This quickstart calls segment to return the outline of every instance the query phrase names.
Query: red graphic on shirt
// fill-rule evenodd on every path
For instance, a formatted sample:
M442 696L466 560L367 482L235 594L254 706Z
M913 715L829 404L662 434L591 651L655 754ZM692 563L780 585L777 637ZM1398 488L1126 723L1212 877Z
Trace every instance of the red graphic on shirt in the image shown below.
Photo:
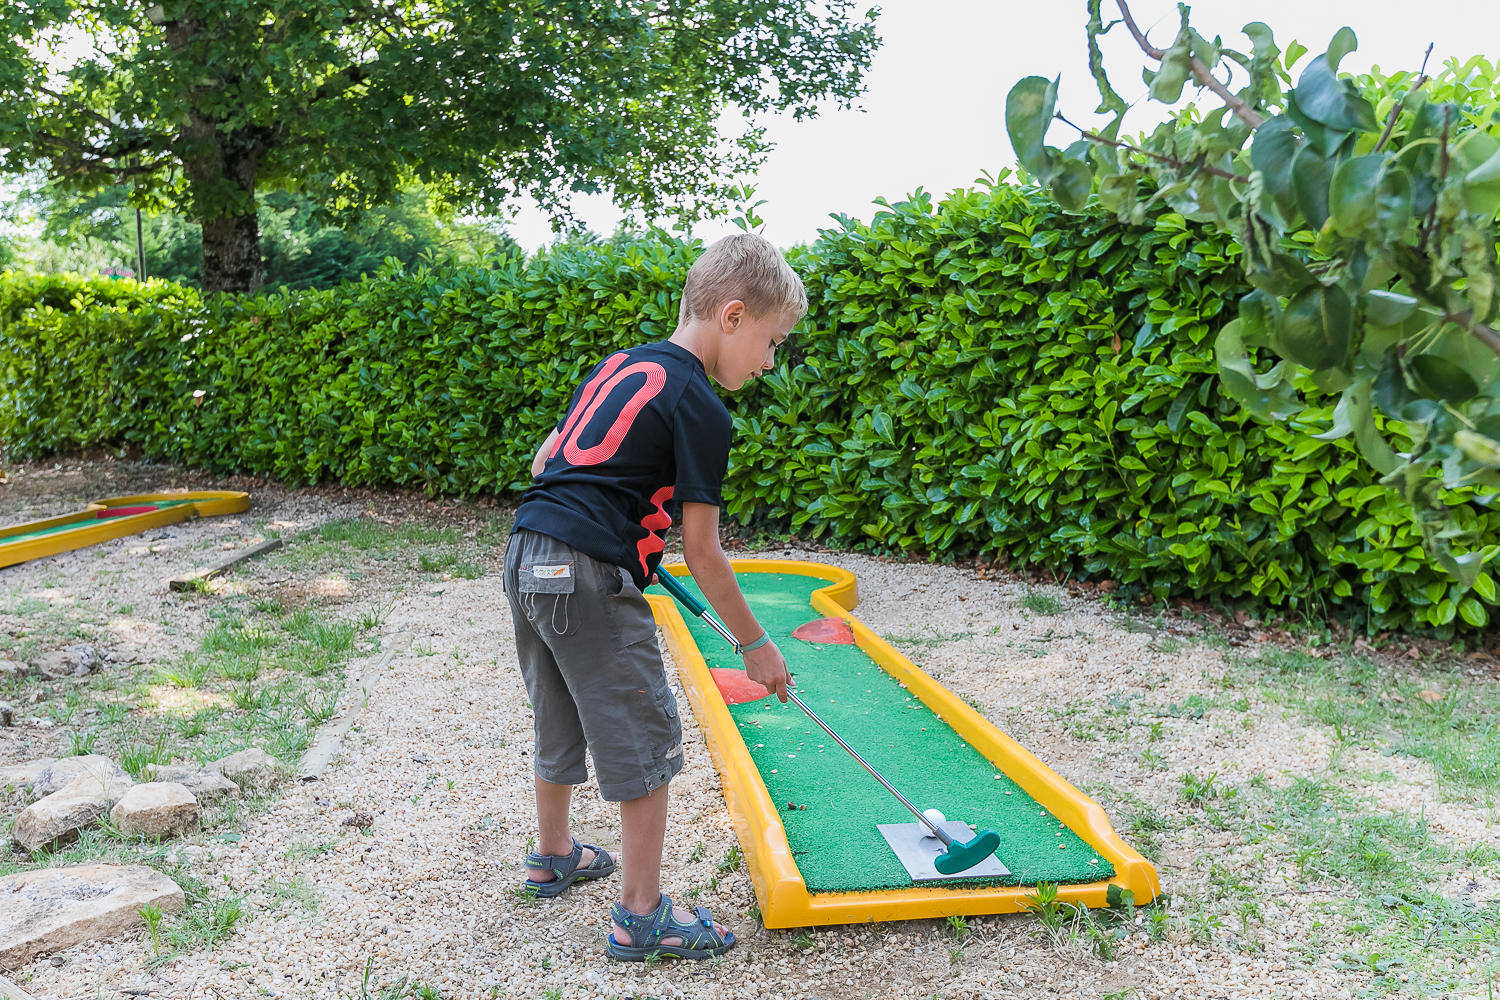
M548 456L549 460L557 454L565 442L577 427L584 412L597 393L599 388L629 356L622 352L609 357L595 376L584 387L577 405L567 419L560 434Z
M616 372L599 388L565 440L563 451L565 458L575 466L593 466L607 461L616 453L638 414L650 400L656 396L666 384L667 377L664 367L654 362L637 362ZM622 407L602 440L596 445L586 448L579 447L579 439L593 417L615 388L622 382L633 375L645 375L645 381Z
M653 494L651 501L655 509L642 520L642 527L647 528L648 534L638 542L638 551L643 573L649 578L650 572L647 562L650 555L662 552L664 548L664 540L653 532L657 530L665 530L671 526L672 518L664 509L665 503L673 497L674 487L663 487Z

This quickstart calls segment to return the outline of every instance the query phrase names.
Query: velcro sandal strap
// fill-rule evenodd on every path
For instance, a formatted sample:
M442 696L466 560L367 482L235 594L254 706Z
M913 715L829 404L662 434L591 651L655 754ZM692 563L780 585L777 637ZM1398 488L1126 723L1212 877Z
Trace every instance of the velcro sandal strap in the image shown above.
M533 852L527 855L525 862L526 867L541 869L550 869L556 878L560 879L565 877L577 869L581 860L583 846L574 838L571 854L564 856L541 855L537 852Z

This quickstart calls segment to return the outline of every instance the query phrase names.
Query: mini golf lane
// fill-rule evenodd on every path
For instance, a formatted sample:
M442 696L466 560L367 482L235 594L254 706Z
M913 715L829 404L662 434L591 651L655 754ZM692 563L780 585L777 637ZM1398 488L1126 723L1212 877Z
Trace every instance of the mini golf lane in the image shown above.
M72 550L196 517L242 512L249 509L249 494L238 491L199 491L193 492L146 494L104 499L92 502L83 510L74 513L0 528L0 568Z
M864 626L825 618L814 602L814 592L829 586L829 567L817 567L824 579L792 572L744 571L736 564L740 585L753 609L786 656L802 698L921 808L936 807L948 816L1000 834L998 856L1012 875L987 879L961 878L914 884L877 829L877 824L914 822L909 812L793 704L783 705L744 678L739 658L701 619L679 616L710 680L689 694L719 704L733 733L711 733L721 773L738 762L753 769L765 796L759 824L737 815L735 828L747 827L753 845L782 838L807 900L805 905L783 905L777 914L773 892L756 882L767 927L1014 910L1026 888L1044 880L1065 886L1063 897L1102 906L1103 884L1112 879L1125 883L1143 901L1155 895L1155 870L1142 886L1140 866L1151 867L1109 832L1113 843L1093 843L1061 819L1024 789L1013 766L1007 775L923 701L922 685L940 686L896 654L911 672L905 685L855 642ZM847 901L841 909L819 914L811 904L823 898ZM1121 878L1115 860L1128 861L1131 877ZM1048 776L1087 803L1086 798L1048 771ZM1081 831L1099 841L1097 826ZM773 808L780 831L765 813Z

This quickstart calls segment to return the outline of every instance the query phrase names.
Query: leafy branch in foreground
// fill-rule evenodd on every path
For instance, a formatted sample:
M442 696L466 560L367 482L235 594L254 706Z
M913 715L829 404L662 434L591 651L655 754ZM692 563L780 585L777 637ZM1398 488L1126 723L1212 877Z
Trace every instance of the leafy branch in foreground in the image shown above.
M1464 596L1471 587L1492 600L1496 586L1482 567L1500 548L1480 545L1453 508L1452 488L1465 487L1478 504L1493 501L1500 482L1500 335L1491 325L1499 308L1494 220L1500 208L1500 140L1491 134L1500 118L1492 94L1464 86L1475 65L1449 64L1448 100L1433 95L1427 70L1390 77L1385 93L1368 94L1338 67L1358 42L1348 26L1303 67L1294 86L1289 72L1307 50L1294 41L1283 55L1269 26L1255 21L1241 29L1252 45L1247 55L1193 29L1184 3L1176 36L1166 49L1155 47L1119 0L1120 20L1104 24L1100 0L1088 0L1090 68L1111 123L1096 132L1076 127L1056 112L1057 80L1030 77L1017 82L1007 97L1006 124L1018 161L1068 210L1101 209L1139 226L1153 205L1164 204L1188 220L1211 223L1235 235L1251 290L1215 343L1224 391L1262 421L1284 421L1304 408L1303 392L1342 393L1324 441L1350 436L1384 483L1401 487L1428 551L1455 580L1434 625L1461 615L1474 626L1488 621L1483 605ZM1122 23L1151 62L1143 73L1151 99L1176 105L1188 83L1216 94L1222 106L1205 112L1190 104L1135 142L1119 138L1126 105L1109 83L1097 39ZM1059 119L1082 134L1063 151L1045 144L1047 130ZM1281 360L1264 372L1255 367L1261 347ZM1386 437L1403 431L1413 444L1399 454Z

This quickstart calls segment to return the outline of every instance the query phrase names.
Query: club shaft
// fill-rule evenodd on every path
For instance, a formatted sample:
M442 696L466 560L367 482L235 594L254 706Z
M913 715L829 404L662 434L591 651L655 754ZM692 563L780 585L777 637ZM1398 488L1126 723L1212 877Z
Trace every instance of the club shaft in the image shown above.
M841 737L812 709L793 690L787 689L787 695L810 718L854 758L878 781L899 800L947 847L952 844L952 837L934 823L874 767ZM738 640L717 618L713 613L706 610L699 616L732 645L738 648Z
M812 709L793 691L788 689L787 694L804 712L832 738L861 764L868 772L909 809L918 819L930 829L946 847L952 844L952 838L944 831L927 817L889 781L840 736Z

